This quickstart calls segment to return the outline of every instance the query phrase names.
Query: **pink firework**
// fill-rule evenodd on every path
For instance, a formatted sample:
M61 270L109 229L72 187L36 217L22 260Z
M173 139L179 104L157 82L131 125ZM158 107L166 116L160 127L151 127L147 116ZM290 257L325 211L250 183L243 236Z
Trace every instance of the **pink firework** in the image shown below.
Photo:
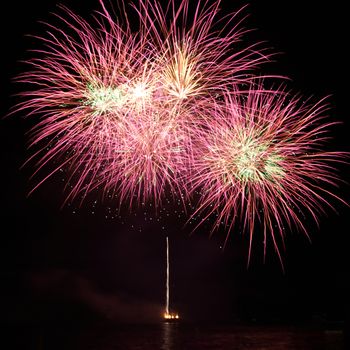
M91 25L64 7L65 17L57 15L64 29L48 25L47 37L38 37L45 46L42 50L37 50L38 57L29 60L32 70L21 75L17 80L34 86L33 90L22 93L26 100L16 107L16 111L29 110L28 116L35 117L39 120L32 131L31 147L38 145L40 149L32 158L37 159L38 171L52 161L57 165L39 184L58 171L67 168L70 174L68 200L80 195L84 197L92 188L104 184L100 174L110 159L120 156L119 148L124 136L128 132L128 125L133 124L148 102L152 93L154 67L148 58L147 35L141 30L136 33L132 33L125 15L123 27L113 20L101 2L103 10Z
M126 132L119 146L119 155L110 160L102 175L106 181L106 187L110 193L116 194L121 203L128 201L131 206L134 202L139 203L149 200L154 201L155 207L160 205L165 189L174 194L184 193L186 189L181 181L181 175L187 170L188 134L187 130L180 121L177 115L172 118L168 110L155 111L144 111L140 118L138 123L129 123L126 128Z
M174 104L191 102L195 99L211 96L216 96L221 93L222 87L228 84L247 83L252 70L268 60L271 54L265 54L265 50L261 49L259 42L249 46L242 45L242 37L247 31L240 27L245 18L241 16L242 9L236 12L223 16L219 13L221 0L215 0L211 3L201 0L193 2L189 0L170 0L164 10L159 1L139 0L140 5L136 8L146 28L150 28L152 45L157 51L156 60L159 67L159 78L160 88L164 97L168 102Z
M308 236L303 217L308 214L317 222L319 214L324 211L324 206L331 206L329 199L337 196L331 192L331 187L338 185L339 179L333 164L344 160L345 153L322 151L322 147L328 139L327 132L330 126L335 123L325 121L326 105L323 100L312 106L302 103L298 97L291 97L283 91L265 92L261 90L252 90L246 94L227 93L222 104L212 108L212 117L194 131L194 144L191 176L188 181L194 191L200 191L199 207L192 217L201 214L201 224L212 214L216 215L216 221L213 230L223 223L228 229L227 239L239 220L243 229L249 231L250 241L248 259L249 264L254 229L257 223L263 228L265 257L267 240L271 239L283 267L279 244L284 245L285 227L296 227Z
M222 87L222 79L225 83L240 82L246 79L243 75L267 58L262 54L254 52L255 45L240 51L233 52L230 48L238 42L243 32L238 28L240 21L234 23L237 17L233 16L222 23L216 21L220 0L211 4L198 2L192 19L187 18L189 0L183 0L176 9L175 1L170 1L169 10L163 12L158 2L142 1L135 7L139 26L137 33L132 31L125 8L121 13L122 19L113 19L101 0L102 12L95 15L95 21L92 25L63 6L64 16L57 15L62 27L48 25L47 36L38 38L44 44L44 48L37 51L37 58L30 59L31 71L21 75L18 80L33 86L33 90L23 93L25 101L16 107L16 111L28 111L27 115L39 119L32 131L31 147L39 150L29 159L36 160L37 172L51 164L55 165L35 188L56 172L65 170L69 173L67 201L78 197L82 199L97 186L105 192L113 191L122 199L142 201L152 197L158 203L167 185L172 191L181 187L181 174L188 163L191 146L189 131L203 108L207 108L208 98L217 94ZM214 24L228 30L213 31ZM171 25L166 25L169 15Z
M217 95L223 86L222 81L226 84L250 80L244 75L268 57L257 51L256 45L240 50L234 50L244 31L238 28L241 23L238 14L228 16L228 19L220 23L216 20L219 10L220 1L214 1L212 5L201 1L197 2L193 16L189 15L189 1L185 0L178 2L170 1L165 11L158 1L141 0L134 7L139 15L141 24L148 33L151 61L155 68L152 72L154 85L150 97L151 103L138 115L137 122L128 125L119 152L120 157L112 157L103 173L109 193L116 193L122 202L129 198L130 203L153 199L157 207L166 188L173 193L187 194L187 189L182 180L189 166L188 162L191 157L191 129L196 127L201 110L207 109L212 97ZM227 29L226 33L213 30L215 26Z

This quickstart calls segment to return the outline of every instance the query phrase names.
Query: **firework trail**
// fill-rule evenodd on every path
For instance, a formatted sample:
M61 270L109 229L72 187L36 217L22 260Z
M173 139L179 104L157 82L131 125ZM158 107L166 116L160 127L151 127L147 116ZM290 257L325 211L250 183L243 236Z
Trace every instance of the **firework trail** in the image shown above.
M329 189L338 185L339 179L334 168L334 163L343 161L346 154L341 152L330 152L321 150L328 139L328 129L335 123L325 121L327 106L323 100L312 106L301 102L299 97L292 97L284 91L268 92L261 88L244 94L226 93L223 104L213 109L214 118L210 118L206 124L196 129L194 153L189 181L192 191L199 191L201 195L197 211L191 217L201 214L200 225L212 214L217 215L213 230L223 223L228 229L227 238L238 220L243 230L249 232L249 243L248 265L250 259L254 228L258 223L263 229L265 258L267 241L271 239L283 267L279 245L284 245L285 227L289 228L296 227L307 235L307 229L304 224L305 215L310 215L317 223L319 214L324 211L324 206L331 206L329 199L335 197L341 200Z

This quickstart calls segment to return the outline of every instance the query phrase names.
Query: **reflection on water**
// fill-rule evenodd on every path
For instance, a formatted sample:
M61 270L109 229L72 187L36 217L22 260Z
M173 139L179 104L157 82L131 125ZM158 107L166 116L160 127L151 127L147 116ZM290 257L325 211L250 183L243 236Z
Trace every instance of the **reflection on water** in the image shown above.
M177 325L173 323L165 322L164 322L162 326L162 339L161 350L173 350L173 349L174 329Z
M88 329L49 327L42 329L23 329L14 328L8 333L12 345L9 349L28 350L155 350L204 350L208 349L233 350L345 350L343 333L342 329L332 330L309 329L292 327L253 327L191 326L178 323L163 323L158 325L148 326L129 326L102 328L92 328ZM3 339L3 343L8 343Z
M39 333L38 342L38 348L36 349L41 350L45 349L44 348L43 343L43 334L41 333Z

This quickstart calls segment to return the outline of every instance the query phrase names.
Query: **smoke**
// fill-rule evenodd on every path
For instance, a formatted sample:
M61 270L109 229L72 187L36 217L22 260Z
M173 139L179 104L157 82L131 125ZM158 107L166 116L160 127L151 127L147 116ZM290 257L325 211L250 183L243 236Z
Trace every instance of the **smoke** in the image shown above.
M75 305L88 307L89 310L98 317L110 322L127 323L158 323L162 316L162 305L153 301L145 300L132 295L128 295L119 291L107 292L103 291L89 279L71 271L58 269L30 273L30 287L33 293L37 296L39 301L49 300L49 305L57 303L66 304L68 308ZM45 303L41 302L41 306Z

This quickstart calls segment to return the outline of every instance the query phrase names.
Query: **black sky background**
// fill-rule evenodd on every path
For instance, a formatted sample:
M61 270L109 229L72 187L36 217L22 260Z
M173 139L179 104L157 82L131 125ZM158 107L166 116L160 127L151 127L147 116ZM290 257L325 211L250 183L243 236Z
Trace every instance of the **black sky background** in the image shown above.
M30 123L17 114L0 121L1 162L0 309L0 323L37 323L61 320L69 323L102 321L129 322L149 322L158 320L164 300L165 256L165 236L169 235L171 243L173 306L188 320L222 321L305 322L325 318L329 321L346 321L349 309L349 264L348 243L350 209L335 202L338 214L328 211L328 215L321 218L319 229L310 223L311 245L303 235L296 232L288 233L284 275L273 249L269 249L266 264L262 263L262 246L258 232L254 254L250 267L246 268L247 238L233 232L225 250L221 249L224 232L220 232L209 239L209 229L205 227L190 236L190 229L183 228L186 218L178 205L166 205L159 222L149 206L142 208L136 214L113 217L113 203L93 205L93 198L78 209L75 204L61 208L64 197L62 179L54 176L29 197L27 195L33 185L29 178L33 171L31 166L19 169L30 154L26 148ZM340 120L343 124L333 129L332 149L349 151L349 56L345 53L349 42L347 13L343 2L291 1L226 1L222 2L223 13L236 10L248 2L246 27L258 29L247 37L251 40L267 40L268 46L281 53L274 63L263 67L261 73L281 74L292 78L288 85L296 91L319 98L331 94L330 119ZM29 54L25 51L34 47L32 40L24 35L40 33L45 28L37 21L50 19L49 13L57 11L56 0L13 1L1 8L1 115L5 115L17 99L11 96L22 88L13 84L10 79L26 68L18 62ZM66 0L61 2L86 18L92 11L99 8L97 0L82 1ZM349 186L343 186L338 190L345 200L349 200ZM345 166L341 168L343 180L349 181L349 168Z

